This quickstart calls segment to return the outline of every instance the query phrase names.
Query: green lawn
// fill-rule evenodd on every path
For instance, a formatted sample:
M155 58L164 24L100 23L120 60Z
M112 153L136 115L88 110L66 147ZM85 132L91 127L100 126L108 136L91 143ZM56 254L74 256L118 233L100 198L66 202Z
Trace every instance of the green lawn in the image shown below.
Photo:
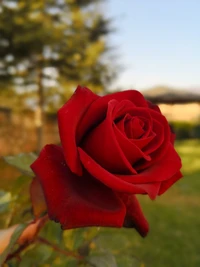
M182 172L183 170L184 177L162 196L158 197L155 201L151 201L147 197L141 196L139 198L150 225L150 234L144 239L140 238L135 231L128 229L121 230L109 229L101 229L102 233L99 242L100 244L105 243L104 247L113 250L117 256L118 260L118 267L138 266L142 267L146 266L157 267L200 267L200 141L187 141L177 142L176 147L181 156L183 164Z

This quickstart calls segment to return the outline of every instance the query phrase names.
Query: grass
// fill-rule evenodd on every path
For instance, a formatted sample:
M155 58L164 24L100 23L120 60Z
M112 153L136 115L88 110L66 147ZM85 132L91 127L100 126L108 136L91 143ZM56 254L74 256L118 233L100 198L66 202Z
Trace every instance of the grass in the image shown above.
M150 233L144 240L134 231L129 229L118 230L114 229L103 229L99 242L105 246L105 248L112 250L116 254L119 267L130 267L134 266L147 267L199 267L200 265L200 213L200 141L193 140L179 142L175 145L182 159L183 165L182 171L185 177L179 181L167 192L163 196L159 197L153 202L146 197L142 196L139 199L150 225Z

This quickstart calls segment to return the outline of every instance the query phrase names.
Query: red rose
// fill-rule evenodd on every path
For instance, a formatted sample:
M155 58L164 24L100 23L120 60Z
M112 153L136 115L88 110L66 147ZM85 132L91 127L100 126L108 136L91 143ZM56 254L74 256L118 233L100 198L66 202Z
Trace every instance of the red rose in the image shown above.
M181 161L173 146L174 136L165 117L161 113L158 107L147 101L138 91L130 90L111 94L101 97L94 94L88 89L79 86L71 98L58 112L58 119L59 129L62 146L50 145L45 146L37 160L31 166L41 183L47 204L48 212L50 218L61 223L63 229L88 226L135 227L143 237L148 233L148 224L143 215L135 194L148 194L151 199L155 199L157 195L161 195L178 180L182 177L180 172Z

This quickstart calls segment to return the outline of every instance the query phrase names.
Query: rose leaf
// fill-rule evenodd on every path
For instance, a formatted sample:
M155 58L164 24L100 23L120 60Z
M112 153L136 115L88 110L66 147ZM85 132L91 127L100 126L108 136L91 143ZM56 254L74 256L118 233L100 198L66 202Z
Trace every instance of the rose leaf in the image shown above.
M6 162L10 165L11 165L15 167L19 170L24 174L28 176L29 176L33 177L34 175L30 167L30 166L37 157L34 153L30 153L24 154L26 153L22 153L14 156L7 156L3 157Z

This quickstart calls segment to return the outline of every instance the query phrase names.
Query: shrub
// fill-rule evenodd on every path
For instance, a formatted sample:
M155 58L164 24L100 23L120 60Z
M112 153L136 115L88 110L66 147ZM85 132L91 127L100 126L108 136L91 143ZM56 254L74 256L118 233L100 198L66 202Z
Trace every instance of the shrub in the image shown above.
M180 140L184 139L199 138L200 138L200 124L196 122L185 122L175 121L170 123L172 129L175 133L176 134L176 138Z

